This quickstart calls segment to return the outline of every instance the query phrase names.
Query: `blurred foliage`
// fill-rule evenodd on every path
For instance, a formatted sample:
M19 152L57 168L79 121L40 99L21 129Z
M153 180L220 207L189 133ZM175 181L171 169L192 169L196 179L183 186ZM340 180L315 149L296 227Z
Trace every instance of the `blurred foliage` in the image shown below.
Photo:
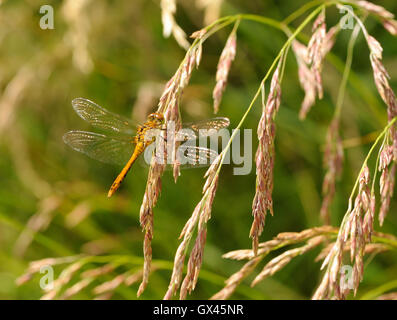
M42 294L38 277L19 287L14 283L32 260L85 253L141 257L143 236L139 224L139 210L146 183L147 169L133 168L119 192L110 200L106 198L107 190L120 169L99 163L73 151L62 143L62 134L71 129L88 129L87 125L73 111L70 102L75 97L86 97L115 112L141 120L156 107L156 101L164 85L176 70L185 53L172 38L163 39L159 1L87 1L82 11L70 12L66 1L8 0L0 4L0 154L0 299L38 299ZM277 121L274 203L275 217L268 217L261 241L269 240L280 232L297 231L320 224L321 187L323 175L322 152L326 130L333 112L350 34L349 30L341 32L324 69L325 98L317 104L303 123L297 117L303 94L298 81L296 63L292 54L287 60L282 101ZM244 176L233 176L232 165L225 165L222 170L209 228L202 270L197 287L190 298L206 299L222 288L224 280L241 267L243 263L221 259L221 255L231 250L250 247L251 206L255 188L255 170ZM355 51L342 118L343 139L354 144L347 147L343 178L337 185L337 195L332 208L332 224L337 227L346 209L348 196L362 162L372 140L364 141L359 138L379 130L385 125L386 111L374 85L365 40L360 36ZM234 128L245 111L263 76L286 39L281 32L254 22L243 21L238 31L238 49L219 114L229 117ZM161 197L155 209L153 258L172 265L180 231L201 197L204 169L184 170L176 185L170 172L164 174ZM295 259L283 270L252 289L244 283L232 298L245 299L309 299L320 278L320 264L313 261L318 250ZM210 38L204 45L202 62L184 95L181 108L184 121L212 117L211 95L215 79L216 65L230 27ZM301 0L267 1L224 0L221 14L251 13L282 20L306 2ZM394 279L397 272L397 255L392 252L377 256L366 268L365 277L360 289L362 294ZM384 62L391 75L391 85L396 89L397 42L370 16L366 22L369 32L381 42L384 48ZM178 3L177 21L188 34L203 27L203 11L191 0ZM158 299L164 296L171 273L169 268L152 273L149 285L141 298ZM39 7L44 4L53 5L55 14L55 30L41 30ZM397 234L396 202L394 202L384 226L380 231ZM137 287L136 283L130 287L120 286L113 298L134 299ZM242 127L256 130L261 111L259 102ZM327 11L327 26L336 24L341 15L334 7ZM379 2L392 12L397 13L397 2L391 0ZM76 298L93 298L89 290L83 290ZM307 40L310 33L308 28L301 38ZM149 97L149 105L142 103L142 97ZM291 24L297 28L302 17Z

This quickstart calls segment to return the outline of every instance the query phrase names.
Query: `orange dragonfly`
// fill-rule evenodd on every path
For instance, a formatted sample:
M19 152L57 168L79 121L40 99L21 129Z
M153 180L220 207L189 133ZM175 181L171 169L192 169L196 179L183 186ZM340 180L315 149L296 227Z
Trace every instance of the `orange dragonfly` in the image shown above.
M155 130L166 130L163 113L151 113L144 124L136 126L132 121L120 115L111 112L91 101L84 98L77 98L72 101L72 106L78 115L93 126L108 132L105 134L83 131L69 131L63 137L64 142L75 150L83 153L92 158L107 163L118 164L125 165L113 183L108 192L108 197L111 197L116 191L132 166L137 159L145 150L150 145L154 142L159 135L147 134ZM190 124L185 126L188 130L182 130L182 138L177 136L177 140L181 140L186 141L208 136L221 129L229 126L230 122L228 118L220 117L214 118ZM211 149L187 144L183 146L182 151L189 165L193 167L202 165L204 162L207 166L217 155L217 152Z

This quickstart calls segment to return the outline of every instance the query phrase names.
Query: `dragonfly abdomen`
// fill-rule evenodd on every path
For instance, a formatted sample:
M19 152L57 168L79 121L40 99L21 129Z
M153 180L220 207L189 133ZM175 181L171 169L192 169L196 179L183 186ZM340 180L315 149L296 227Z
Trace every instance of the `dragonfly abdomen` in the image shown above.
M140 142L136 145L136 146L132 155L130 159L117 177L110 188L108 193L108 197L111 197L117 190L120 186L125 177L131 168L133 164L139 156L145 149L146 147L144 143Z

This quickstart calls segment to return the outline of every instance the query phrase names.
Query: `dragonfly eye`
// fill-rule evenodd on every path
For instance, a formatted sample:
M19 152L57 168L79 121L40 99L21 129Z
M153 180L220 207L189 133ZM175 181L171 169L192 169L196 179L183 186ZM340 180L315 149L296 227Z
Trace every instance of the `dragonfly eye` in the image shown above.
M160 123L164 123L164 118L163 114L157 113L156 116L157 114L157 118Z
M149 113L148 120L151 121L157 122L159 123L163 123L164 121L164 116L160 113L151 113L150 115Z

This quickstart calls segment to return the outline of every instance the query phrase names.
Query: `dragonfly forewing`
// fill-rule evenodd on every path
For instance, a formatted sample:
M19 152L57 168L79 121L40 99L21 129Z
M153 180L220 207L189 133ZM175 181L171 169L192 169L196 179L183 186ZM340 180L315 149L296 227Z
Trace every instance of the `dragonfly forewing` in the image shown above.
M182 130L175 134L177 141L184 141L203 138L204 137L209 137L218 133L222 129L227 128L230 124L230 120L225 117L218 117L191 123L184 123Z
M116 132L121 134L130 135L134 135L136 131L136 127L134 123L129 119L117 114L111 112L103 108L97 104L87 99L83 98L77 98L72 101L73 108L76 112L81 118L89 123L95 127L103 130Z

